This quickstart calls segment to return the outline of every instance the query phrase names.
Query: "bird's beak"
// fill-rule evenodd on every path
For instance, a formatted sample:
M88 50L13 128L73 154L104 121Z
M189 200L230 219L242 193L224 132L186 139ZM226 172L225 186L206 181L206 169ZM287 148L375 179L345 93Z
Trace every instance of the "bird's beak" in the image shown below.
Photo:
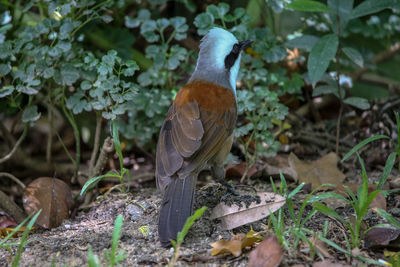
M245 41L241 41L239 42L239 46L241 50L244 50L254 42L251 40L247 40Z

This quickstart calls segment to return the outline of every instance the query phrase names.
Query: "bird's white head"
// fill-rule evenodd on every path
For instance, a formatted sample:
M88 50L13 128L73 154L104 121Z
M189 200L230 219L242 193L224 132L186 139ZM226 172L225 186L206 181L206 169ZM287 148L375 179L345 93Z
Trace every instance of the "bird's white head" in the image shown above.
M236 94L236 81L240 65L241 51L253 42L251 40L239 42L233 34L223 29L215 27L210 30L201 40L199 56L197 61L196 68L189 81L205 80L230 89Z

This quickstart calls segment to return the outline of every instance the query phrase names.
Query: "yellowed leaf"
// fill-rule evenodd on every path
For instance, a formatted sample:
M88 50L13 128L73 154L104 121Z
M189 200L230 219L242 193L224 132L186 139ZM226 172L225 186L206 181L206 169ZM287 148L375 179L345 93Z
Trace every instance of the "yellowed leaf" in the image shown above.
M258 233L251 229L247 234L241 233L234 235L229 241L227 240L220 240L211 244L213 248L211 254L213 256L214 256L226 253L230 253L236 257L240 256L243 248L254 245L257 241L258 242L262 240L262 238Z

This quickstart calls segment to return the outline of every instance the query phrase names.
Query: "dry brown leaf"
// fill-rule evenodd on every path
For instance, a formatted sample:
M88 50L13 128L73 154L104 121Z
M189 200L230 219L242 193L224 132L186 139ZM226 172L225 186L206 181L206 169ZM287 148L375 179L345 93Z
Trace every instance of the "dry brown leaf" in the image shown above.
M53 228L59 226L63 220L69 218L69 212L73 204L72 194L68 185L60 179L47 177L43 177L36 179L25 188L23 196L23 202L24 208L27 214L30 214L39 210L42 209L42 211L38 217L36 223L45 228Z
M297 173L289 166L288 157L286 154L279 154L276 156L271 158L267 158L264 167L263 166L264 171L268 177L270 176L279 178L281 171L287 181L288 180L292 180L297 181Z
M250 254L249 257L248 267L275 267L279 265L283 257L283 252L281 248L278 240L275 235L270 235L263 240Z
M314 236L313 236L311 240L312 244L316 250L318 250L320 254L324 256L326 258L331 258L332 256L329 252L325 242L321 241L318 237Z
M378 227L380 228L374 228L367 233L364 237L365 245L366 248L388 246L391 241L399 239L400 231L400 229L394 229L384 228Z
M356 196L357 192L357 188L362 185L360 184L341 184L343 185L338 185L335 190L335 192L342 195L347 197L348 193L344 186L347 186ZM386 200L382 193L380 192L373 200L370 205L369 208L379 208L385 210L387 205ZM378 185L372 184L368 186L368 194L376 190L377 186Z
M212 210L211 219L220 219L223 229L229 230L240 226L249 223L259 220L266 217L270 214L269 209L272 213L276 211L285 204L285 198L277 194L266 192L262 193L256 193L260 198L260 203L251 203L247 209L245 205L243 205L240 208L236 203L229 206L222 202L220 203Z
M315 161L307 162L300 160L293 152L289 156L289 164L292 169L296 172L298 181L306 183L311 183L313 189L314 189L323 184L335 184L337 185L342 183L345 177L345 175L337 168L337 164L339 159L335 153L332 152L328 154Z
M247 234L241 233L237 234L230 239L232 240L220 240L211 244L213 248L211 254L213 256L214 256L226 253L230 253L236 257L240 256L242 252L242 249L248 246L251 246L257 242L261 241L262 237L257 233L251 229Z

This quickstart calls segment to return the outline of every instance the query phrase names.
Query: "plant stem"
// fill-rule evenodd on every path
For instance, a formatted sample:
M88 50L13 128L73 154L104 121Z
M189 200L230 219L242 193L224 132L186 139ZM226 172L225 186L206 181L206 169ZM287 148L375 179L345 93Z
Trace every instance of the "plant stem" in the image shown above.
M93 171L96 161L97 154L99 149L99 145L101 133L102 119L101 113L100 112L96 112L96 127L94 139L94 144L90 160L89 165L89 177L92 177L93 173Z
M11 158L18 148L19 146L25 138L27 134L28 127L28 123L27 125L26 123L22 134L18 140L15 144L12 150L6 155L2 158L0 158L0 164L3 163Z
M47 106L48 112L48 122L50 127L49 128L47 143L46 152L46 160L49 165L52 161L52 152L53 134L53 108L51 100L51 96L50 95L50 100Z
M336 15L337 21L337 26L338 46L338 50L336 54L336 78L340 104L339 113L337 122L336 137L336 154L339 155L339 145L340 133L341 119L343 111L343 99L341 87L340 82L340 51L341 53L340 44L340 33L341 29L340 24L340 19L339 15Z
M74 178L77 178L80 161L80 133L78 127L72 114L69 110L66 109L65 104L63 99L61 102L62 109L64 113L72 127L75 139L76 149L75 155L74 170Z

